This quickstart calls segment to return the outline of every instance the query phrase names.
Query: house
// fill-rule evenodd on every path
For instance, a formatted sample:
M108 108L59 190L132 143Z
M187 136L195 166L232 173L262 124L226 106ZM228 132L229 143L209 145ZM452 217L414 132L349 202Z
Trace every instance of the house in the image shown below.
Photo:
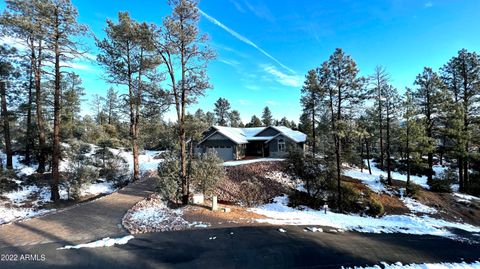
M287 155L289 150L295 147L304 150L306 138L306 134L291 129L284 126L276 126L245 128L240 128L217 126L213 126L203 134L203 139L197 145L195 151L196 154L204 153L211 149L215 150L220 158L226 161L231 160L239 160L249 156L268 157L281 158Z

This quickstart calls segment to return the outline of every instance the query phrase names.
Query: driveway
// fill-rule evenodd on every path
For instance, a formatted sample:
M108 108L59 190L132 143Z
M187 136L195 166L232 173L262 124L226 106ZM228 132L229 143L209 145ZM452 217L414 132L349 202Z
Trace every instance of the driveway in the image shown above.
M127 233L121 225L121 221L126 211L139 201L152 193L155 187L155 180L148 178L130 184L117 192L86 203L81 204L49 214L20 222L13 223L0 226L0 247L10 246L10 247L42 244L55 242L88 241L109 236L127 235Z
M303 231L303 227L293 226L285 226L286 233L280 233L277 227L246 227L194 230L145 234L137 236L124 245L101 248L70 250L56 250L62 244L50 243L32 246L0 248L0 253L44 255L44 261L0 262L8 268L58 268L62 267L75 268L338 268L342 266L371 265L384 261L390 263L396 262L409 263L438 262L470 262L480 259L480 246L451 240L446 238L431 236L420 236L400 234L365 234L353 232L337 233L312 233Z

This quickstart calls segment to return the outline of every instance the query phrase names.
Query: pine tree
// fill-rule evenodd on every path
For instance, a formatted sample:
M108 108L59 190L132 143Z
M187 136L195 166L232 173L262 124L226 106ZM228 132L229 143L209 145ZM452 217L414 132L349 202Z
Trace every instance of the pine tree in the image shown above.
M392 178L391 174L392 170L392 163L391 165L392 157L392 142L391 144L392 136L391 132L392 126L392 121L398 116L398 112L400 105L400 97L397 91L398 90L389 84L385 89L383 97L384 97L383 103L385 107L384 112L385 110L385 117L386 123L385 121L386 137L386 148L387 160L386 158L387 164L386 166L387 170L387 181L389 185L392 185Z
M343 148L342 141L345 137L347 133L347 120L353 108L363 101L365 96L364 87L364 79L358 76L359 71L354 60L340 49L336 49L336 51L330 56L329 60L323 63L321 67L316 71L321 82L320 89L322 90L320 94L323 106L326 111L329 115L330 127L330 134L332 138L334 149L333 148L334 162L333 167L336 172L337 190L337 204L340 210L343 211L342 200L341 178L343 157L342 156Z
M246 124L246 127L261 127L262 125L262 121L255 115L253 115L249 123Z
M266 106L263 111L262 114L262 122L264 126L271 126L273 123L273 117L271 112L268 106Z
M139 149L138 141L140 134L140 124L142 116L142 108L146 93L151 84L157 82L151 80L154 76L154 72L161 62L157 56L154 44L154 26L143 23L139 23L131 19L128 13L119 12L118 17L118 22L117 24L107 19L106 38L102 40L97 40L97 46L101 49L97 59L105 68L108 76L107 80L111 83L126 85L128 89L129 127L129 133L132 150L134 168L133 171L133 180L140 179L139 161L138 159Z
M220 98L215 102L215 106L214 110L216 118L216 123L221 126L227 126L231 107L229 101L224 98Z
M12 84L14 77L18 76L18 74L15 67L12 63L16 56L17 52L16 48L7 47L6 45L0 45L0 88L1 110L2 123L4 139L5 150L6 158L6 169L13 169L13 161L12 142L10 130L10 117L7 104L7 88Z
M188 204L187 158L185 125L185 118L187 106L196 100L197 97L203 95L206 89L211 88L206 74L207 64L215 56L212 50L208 47L206 35L200 34L198 26L199 18L198 2L194 0L172 0L168 2L173 7L173 13L165 18L163 23L164 27L163 31L159 34L156 46L166 68L170 82L170 87L169 92L173 97L175 108L177 114L178 132L178 137L180 148L180 174L182 201L184 204Z
M317 73L320 70L310 70L307 75L303 86L301 92L302 93L301 102L303 109L303 115L308 115L309 119L309 124L312 128L308 132L311 136L312 153L316 155L316 144L317 140L316 133L317 133L316 128L317 117L320 109L319 107L321 95L320 97L321 88L319 78Z
M37 155L37 160L38 164L37 173L44 173L45 171L48 149L46 143L46 132L44 114L43 102L45 98L42 88L42 76L44 73L45 60L50 58L49 52L45 48L48 18L51 14L48 8L51 2L47 1L38 1L6 0L7 7L1 18L1 23L5 26L7 34L21 40L22 44L27 48L24 56L29 62L27 69L29 73L28 99L27 132L27 141L31 142L25 144L26 148L25 159L28 164L30 161L30 153L33 147L32 139L33 133L31 121L32 107L34 102L36 109L36 129L38 136L38 145L39 151ZM33 98L33 88L35 92L35 98Z
M107 93L107 95L105 99L105 103L104 107L106 108L107 112L107 123L110 125L114 124L118 119L119 114L118 109L119 111L119 101L118 90L116 90L112 87L110 87Z
M82 86L82 81L76 73L72 72L66 74L62 79L62 99L61 97L62 119L61 118L62 125L61 132L63 138L71 138L75 136L75 131L78 125L81 109L81 97L85 95L84 90Z
M423 123L425 127L425 135L428 140L428 145L425 149L428 156L428 165L429 169L428 178L428 182L432 182L434 172L433 171L433 155L437 147L436 140L436 133L438 126L438 116L440 112L443 100L442 94L442 90L445 86L439 76L429 67L425 67L422 73L417 76L415 83L418 87L416 91L413 94L416 105L420 108L419 113L423 118Z
M383 169L385 160L384 153L385 153L384 146L384 133L383 135L384 127L384 109L385 105L383 103L385 93L385 89L387 89L389 80L389 76L385 68L381 66L376 66L375 69L374 74L369 77L370 82L371 80L372 87L370 90L370 95L374 97L376 109L377 109L377 125L379 146L380 158L380 168Z
M468 191L469 185L469 170L471 154L470 151L470 142L475 128L476 120L480 115L477 104L480 100L480 57L478 54L469 52L463 49L458 52L458 55L452 58L442 69L442 77L452 98L453 103L462 106L463 122L461 128L462 134L456 135L463 144L458 145L464 149L458 151L459 153L463 152L463 154L457 154L459 157L459 178L461 191Z
M60 198L59 191L60 173L59 169L61 153L60 144L61 112L61 90L62 76L61 63L72 59L72 58L81 54L78 46L78 42L73 38L79 36L85 33L87 28L77 22L78 13L76 9L69 0L57 0L49 2L46 9L48 13L46 27L46 41L47 49L51 51L53 56L54 70L54 99L53 108L54 112L53 127L53 141L52 158L51 167L52 171L51 194L51 200L57 202Z
M240 114L237 110L233 110L230 114L229 116L230 126L233 127L240 127L241 121Z

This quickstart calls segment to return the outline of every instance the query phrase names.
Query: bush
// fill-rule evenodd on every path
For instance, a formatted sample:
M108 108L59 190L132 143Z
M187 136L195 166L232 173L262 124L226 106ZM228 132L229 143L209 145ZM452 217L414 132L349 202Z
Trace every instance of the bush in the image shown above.
M289 206L292 207L305 206L309 207L313 209L321 209L325 202L323 200L314 198L307 193L302 191L295 190L292 194L289 195Z
M304 155L304 153L298 150L293 150L289 152L289 156L287 162L287 170L286 172L294 177L299 178L304 182L304 186L308 193L310 195L314 198L318 198L328 190L329 182L329 178L334 178L331 171L326 168L329 167L325 164L323 160L314 157L310 155Z
M87 185L93 183L91 182L98 178L98 174L96 169L90 166L84 164L80 162L76 162L71 165L69 169L69 173L66 179L62 183L64 187L65 187L67 191L68 199L72 199L76 200L80 198L82 188Z
M342 208L347 212L351 212L353 213L361 211L363 209L361 205L361 200L362 196L360 192L361 191L356 190L352 184L348 182L342 182L341 185L342 199L341 204L342 202Z
M11 170L1 170L0 173L0 193L2 193L14 191L18 189L19 187L17 183L13 180L17 179L17 176L15 172Z
M79 145L78 150L78 154L87 154L91 152L92 148L90 144L83 143Z
M100 169L100 176L104 178L108 181L112 181L117 188L125 186L131 179L130 175L129 166L127 162L121 156L117 155L112 155L109 159L105 159L104 168Z
M374 217L383 215L384 213L384 207L382 203L378 200L374 198L370 198L369 202L368 203L368 207L367 214Z
M201 190L204 195L211 195L216 187L218 182L225 177L226 174L223 166L223 162L217 155L216 151L209 150L207 153L203 154L197 159L192 163L192 182Z
M415 184L411 183L407 186L406 190L406 194L411 197L417 197L421 189L421 187Z
M242 202L244 202L248 207L259 205L263 200L263 198L261 194L261 190L262 186L258 180L258 179L254 178L253 179L246 181L242 181L241 184L241 192L240 194Z
M181 178L180 174L181 168L180 161L178 156L172 152L168 152L168 154L165 154L165 160L159 164L158 169L157 192L165 199L173 201L177 201L180 197Z

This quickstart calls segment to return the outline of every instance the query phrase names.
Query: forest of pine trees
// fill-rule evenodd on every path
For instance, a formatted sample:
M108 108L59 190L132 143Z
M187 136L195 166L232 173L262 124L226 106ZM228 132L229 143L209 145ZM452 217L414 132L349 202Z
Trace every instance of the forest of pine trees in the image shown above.
M120 12L117 19L105 21L105 38L96 38L97 60L103 71L103 78L112 86L91 97L86 105L81 77L65 65L78 57L84 57L88 49L83 47L79 40L89 33L87 26L79 23L77 10L69 0L6 0L6 10L0 16L1 34L19 40L18 49L5 44L0 46L0 83L2 139L1 145L6 157L4 169L12 169L12 155L21 155L23 163L36 166L36 172L50 179L52 201L58 201L60 179L59 164L64 156L64 144L73 141L127 148L131 151L134 162L132 180L140 179L138 155L142 149L174 149L178 152L183 203L188 199L187 160L191 146L188 141L198 140L209 126L218 125L237 127L251 127L282 125L302 131L308 135L308 148L316 156L325 156L337 185L339 206L342 198L340 180L344 163L370 169L371 158L388 173L387 184L393 184L392 171L402 171L408 174L421 174L427 176L429 184L435 185L438 180L433 171L434 164L447 165L455 172L450 180L459 184L459 191L480 194L479 122L480 118L480 56L463 48L438 70L426 67L412 81L412 89L397 89L393 87L387 68L378 66L368 77L360 76L360 70L351 56L338 48L324 63L307 73L301 92L301 103L303 110L297 124L290 118L275 119L269 106L248 116L250 120L244 123L238 110L233 109L226 98L218 98L212 111L198 110L191 115L188 108L212 86L206 73L208 63L216 57L209 45L207 36L198 29L199 13L194 0L171 0L172 14L164 18L162 26L133 20L127 12ZM163 116L169 108L176 114L174 122L166 121ZM91 107L89 115L81 115L81 105Z
M329 167L336 171L335 179L338 183L338 199L341 199L340 179L344 163L370 169L370 159L374 159L380 168L387 172L386 183L392 185L391 171L399 171L407 174L409 180L411 174L426 175L433 190L441 182L458 183L460 191L479 195L480 191L479 121L480 117L480 59L479 54L462 49L438 70L426 67L412 80L413 88L399 89L393 87L386 67L377 66L371 76L361 77L355 61L338 48L329 58L317 68L309 71L306 76L302 92L301 102L303 109L298 128L309 136L309 151L324 157L329 161ZM445 165L450 169L448 175L435 177L433 165ZM407 180L407 192L411 183Z

